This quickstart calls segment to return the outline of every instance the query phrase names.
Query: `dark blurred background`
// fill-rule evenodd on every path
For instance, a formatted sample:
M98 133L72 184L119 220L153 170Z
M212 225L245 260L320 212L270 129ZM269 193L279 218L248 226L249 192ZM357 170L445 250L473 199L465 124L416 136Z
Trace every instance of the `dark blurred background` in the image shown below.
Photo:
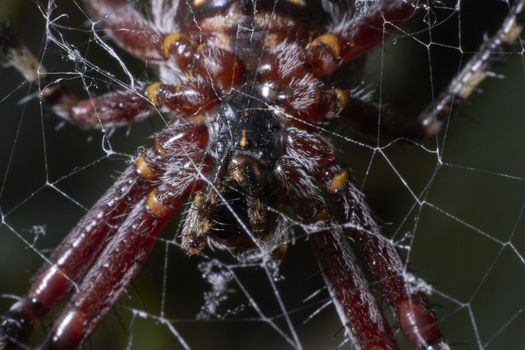
M353 168L355 180L362 188L385 228L385 233L396 240L412 271L435 288L431 300L439 316L441 328L455 349L523 349L525 345L523 334L525 296L525 225L521 212L525 199L525 119L522 111L525 96L524 59L519 46L495 69L498 78L489 79L465 106L461 107L439 138L425 141L424 147L398 143L383 150L385 157L336 136L335 141L345 162ZM164 125L158 117L108 135L63 124L34 98L36 87L28 84L12 69L0 68L0 286L0 308L4 310L26 290L31 277L42 263L42 256L49 253L104 191L140 145L149 145L148 136ZM197 266L202 259L187 256L169 243L176 236L178 224L174 223L166 231L147 264L119 305L94 335L87 347L97 348L170 349L180 349L179 342L165 323L130 312L128 306L145 311L151 316L164 315L194 349L287 349L287 343L265 323L248 319L255 315L238 289L227 302L230 307L245 305L247 310L224 320L197 321L196 317L209 286L202 279ZM503 0L463 0L458 5L459 11L450 11L457 1L440 2L449 9L436 9L428 16L415 16L400 35L369 57L362 81L376 90L375 100L381 99L390 108L412 117L432 100L432 91L438 92L478 46L485 34L494 32L509 6ZM130 84L120 65L93 40L90 24L77 1L57 1L51 8L52 36L74 48L86 61L72 60L67 51L46 39L47 5L30 1L2 0L0 4L0 20L8 20L23 42L43 58L43 63L56 78L63 77L66 85L82 96L97 95L115 88L118 81ZM332 306L304 324L307 316L328 299L326 290L310 301L304 299L323 286L313 254L304 239L299 239L290 249L281 267L282 278L276 282L304 347L308 349L334 349L342 342L342 330ZM238 273L267 316L277 315L279 310L267 279L257 268ZM137 80L155 79L151 68L118 50ZM335 126L334 131L355 139L351 130ZM408 189L429 203L419 207ZM402 348L410 348L402 337L398 336ZM274 321L286 330L282 317ZM42 334L36 334L33 344L37 344ZM427 24L433 24L430 38ZM40 333L50 326L49 319ZM435 151L440 151L441 166Z

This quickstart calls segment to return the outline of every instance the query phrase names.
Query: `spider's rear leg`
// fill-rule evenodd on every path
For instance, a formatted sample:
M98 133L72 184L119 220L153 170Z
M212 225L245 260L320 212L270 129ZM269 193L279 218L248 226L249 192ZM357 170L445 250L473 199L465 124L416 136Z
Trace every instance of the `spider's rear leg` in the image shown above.
M436 135L451 115L455 106L459 105L469 98L482 82L491 75L490 70L494 64L504 57L503 53L512 51L511 47L518 40L525 25L524 11L525 5L525 0L516 0L510 9L499 30L493 35L485 40L475 55L471 57L461 70L434 102L427 107L417 118L402 118L393 113L386 111L380 111L376 106L356 99L350 100L347 110L342 112L342 120L348 121L358 130L370 135L378 135L382 138L388 139L402 137L417 140ZM322 46L324 50L341 50L339 41L322 41L316 46ZM380 124L376 122L381 114Z
M335 159L332 147L324 148L328 144L315 136L307 139L308 132L297 129L289 128L285 153L277 162L274 172L287 199L297 210L299 214L311 227L310 239L316 251L324 277L338 313L351 339L353 345L360 349L397 349L392 332L382 312L369 287L363 272L357 263L354 255L342 230L340 225L330 219L323 203L322 192L315 183L315 179L310 172L317 166L321 169ZM304 157L309 151L311 158Z
M278 165L276 175L294 203L301 203L298 207L298 211L307 222L322 223L338 223L336 228L345 232L354 242L366 265L368 271L379 283L383 296L390 304L400 324L402 330L417 348L448 349L446 342L442 339L435 316L430 309L423 293L417 290L409 283L406 268L392 243L381 235L381 231L374 219L362 195L351 183L348 172L337 164L333 147L330 143L319 135L289 127L285 148L285 154ZM345 291L336 288L344 288L345 284L340 279L349 273L354 274L354 269L335 258L330 252L335 252L342 243L337 235L331 234L337 240L333 244L325 236L313 239L322 266L328 269L325 277L333 288L332 293L341 316L344 322L352 321L372 327L375 319L359 310L355 304L347 302ZM355 337L366 344L367 335L354 332ZM381 348L390 348L389 343L384 343ZM372 294L366 293L368 297L372 298Z
M352 344L362 349L379 349L392 350L397 349L392 332L382 313L381 309L374 298L362 271L357 264L356 258L342 230L334 223L327 223L326 232L319 232L311 233L310 240L316 252L322 272L340 318L345 321L345 328L349 330L349 335L352 340Z
M437 323L437 319L429 306L425 296L411 281L412 277L407 270L392 242L382 235L381 229L374 219L366 203L363 195L353 185L349 180L347 171L337 164L333 164L321 174L317 175L319 180L325 188L326 202L328 210L343 226L345 231L353 240L366 266L368 271L379 284L382 295L392 308L402 331L417 348L426 348L440 350L448 350L449 346L443 339ZM338 203L346 203L343 207Z

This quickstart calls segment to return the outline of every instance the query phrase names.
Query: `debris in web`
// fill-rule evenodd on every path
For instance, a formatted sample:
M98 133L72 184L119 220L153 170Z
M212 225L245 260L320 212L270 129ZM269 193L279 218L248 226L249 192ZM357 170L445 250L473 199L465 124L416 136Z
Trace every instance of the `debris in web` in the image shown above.
M214 260L211 260L200 263L198 267L201 272L203 280L207 281L211 289L204 293L204 304L201 308L201 310L197 315L197 319L207 319L214 318L223 319L230 315L234 315L242 311L243 307L239 306L235 309L226 310L221 313L220 308L229 297L237 291L233 287L234 279L231 271L225 268L218 262Z

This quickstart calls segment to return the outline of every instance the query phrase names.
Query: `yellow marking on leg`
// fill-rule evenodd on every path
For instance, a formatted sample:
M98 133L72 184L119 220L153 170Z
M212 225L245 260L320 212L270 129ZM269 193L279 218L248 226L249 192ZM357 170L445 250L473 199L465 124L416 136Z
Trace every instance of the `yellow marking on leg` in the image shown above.
M151 213L156 217L160 219L165 219L169 218L172 214L172 210L168 207L160 202L157 197L157 192L158 191L154 190L149 193L147 202L147 206Z
M205 200L205 198L203 194L199 193L194 196L194 201L195 205L196 205L200 206L204 204Z
M303 0L288 0L288 1L297 6L305 7L306 5L305 1Z
M322 208L322 209L318 211L309 219L308 219L307 223L312 224L323 221L327 221L329 218L329 214L327 209L326 208Z
M331 50L335 58L339 58L340 56L341 47L340 46L339 39L336 35L331 33L327 33L320 36L314 39L311 43L312 46L317 46L321 44L327 45Z
M142 177L148 180L154 180L158 177L156 175L147 163L143 155L140 155L136 162L136 169L138 174Z
M146 95L149 100L156 106L158 107L159 105L158 96L160 89L161 83L154 83L149 85L148 85L146 89Z
M350 97L348 92L344 90L340 89L334 89L334 92L336 96L338 103L339 107L341 110L345 108L348 105Z
M168 154L167 153L164 147L161 142L157 139L155 139L154 142L154 146L153 146L156 152L160 155L164 157Z
M343 169L343 171L336 175L327 186L327 191L330 193L335 193L341 190L344 186L347 181L349 176L347 171Z
M168 59L169 55L171 46L184 39L186 39L185 35L181 33L173 33L166 36L163 42L162 47L163 56Z
M193 3L193 7L199 7L205 4L206 4L207 0L194 0Z

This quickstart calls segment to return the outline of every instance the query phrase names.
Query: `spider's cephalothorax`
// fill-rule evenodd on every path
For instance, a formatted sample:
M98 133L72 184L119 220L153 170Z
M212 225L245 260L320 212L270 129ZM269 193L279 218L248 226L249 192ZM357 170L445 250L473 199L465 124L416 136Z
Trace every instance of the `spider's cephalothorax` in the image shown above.
M239 91L235 90L226 96L220 107L208 124L209 143L208 152L214 160L215 165L212 173L213 182L195 194L183 230L183 247L193 254L201 251L209 232L213 241L221 246L237 251L255 247L254 241L263 241L275 231L275 213L266 210L266 206L272 207L277 201L275 187L277 183L271 172L278 157L281 132L283 128L275 112L273 111L248 89L242 89ZM250 228L244 232L238 220L239 216ZM237 218L233 216L232 212L236 213Z
M155 136L154 147L143 152L69 234L48 259L26 295L17 301L0 319L0 350L21 343L44 317L75 286L74 293L40 349L73 349L79 346L107 314L146 258L163 227L188 202L182 230L182 247L187 253L198 254L208 242L234 253L257 249L264 261L283 256L287 233L279 212L291 209L299 220L316 228L310 237L335 306L353 345L360 349L397 349L394 336L349 245L349 236L369 275L375 279L401 328L416 348L448 349L423 293L412 286L404 265L393 244L383 236L361 194L352 183L348 170L337 162L334 148L318 125L336 117L360 131L385 138L419 138L435 134L455 102L467 98L484 77L492 62L490 53L514 43L521 31L524 0L515 1L500 30L489 39L439 98L437 104L416 119L398 118L351 94L351 86L335 88L333 74L373 48L417 9L418 0L379 0L358 5L352 0L152 0L151 21L124 0L84 0L85 7L114 41L134 55L158 66L160 81L141 84L139 90L126 90L79 101L58 81L50 81L34 57L3 24L0 28L0 48L7 60L31 83L43 78L40 96L61 118L87 128L109 128L129 124L161 111L177 119Z

